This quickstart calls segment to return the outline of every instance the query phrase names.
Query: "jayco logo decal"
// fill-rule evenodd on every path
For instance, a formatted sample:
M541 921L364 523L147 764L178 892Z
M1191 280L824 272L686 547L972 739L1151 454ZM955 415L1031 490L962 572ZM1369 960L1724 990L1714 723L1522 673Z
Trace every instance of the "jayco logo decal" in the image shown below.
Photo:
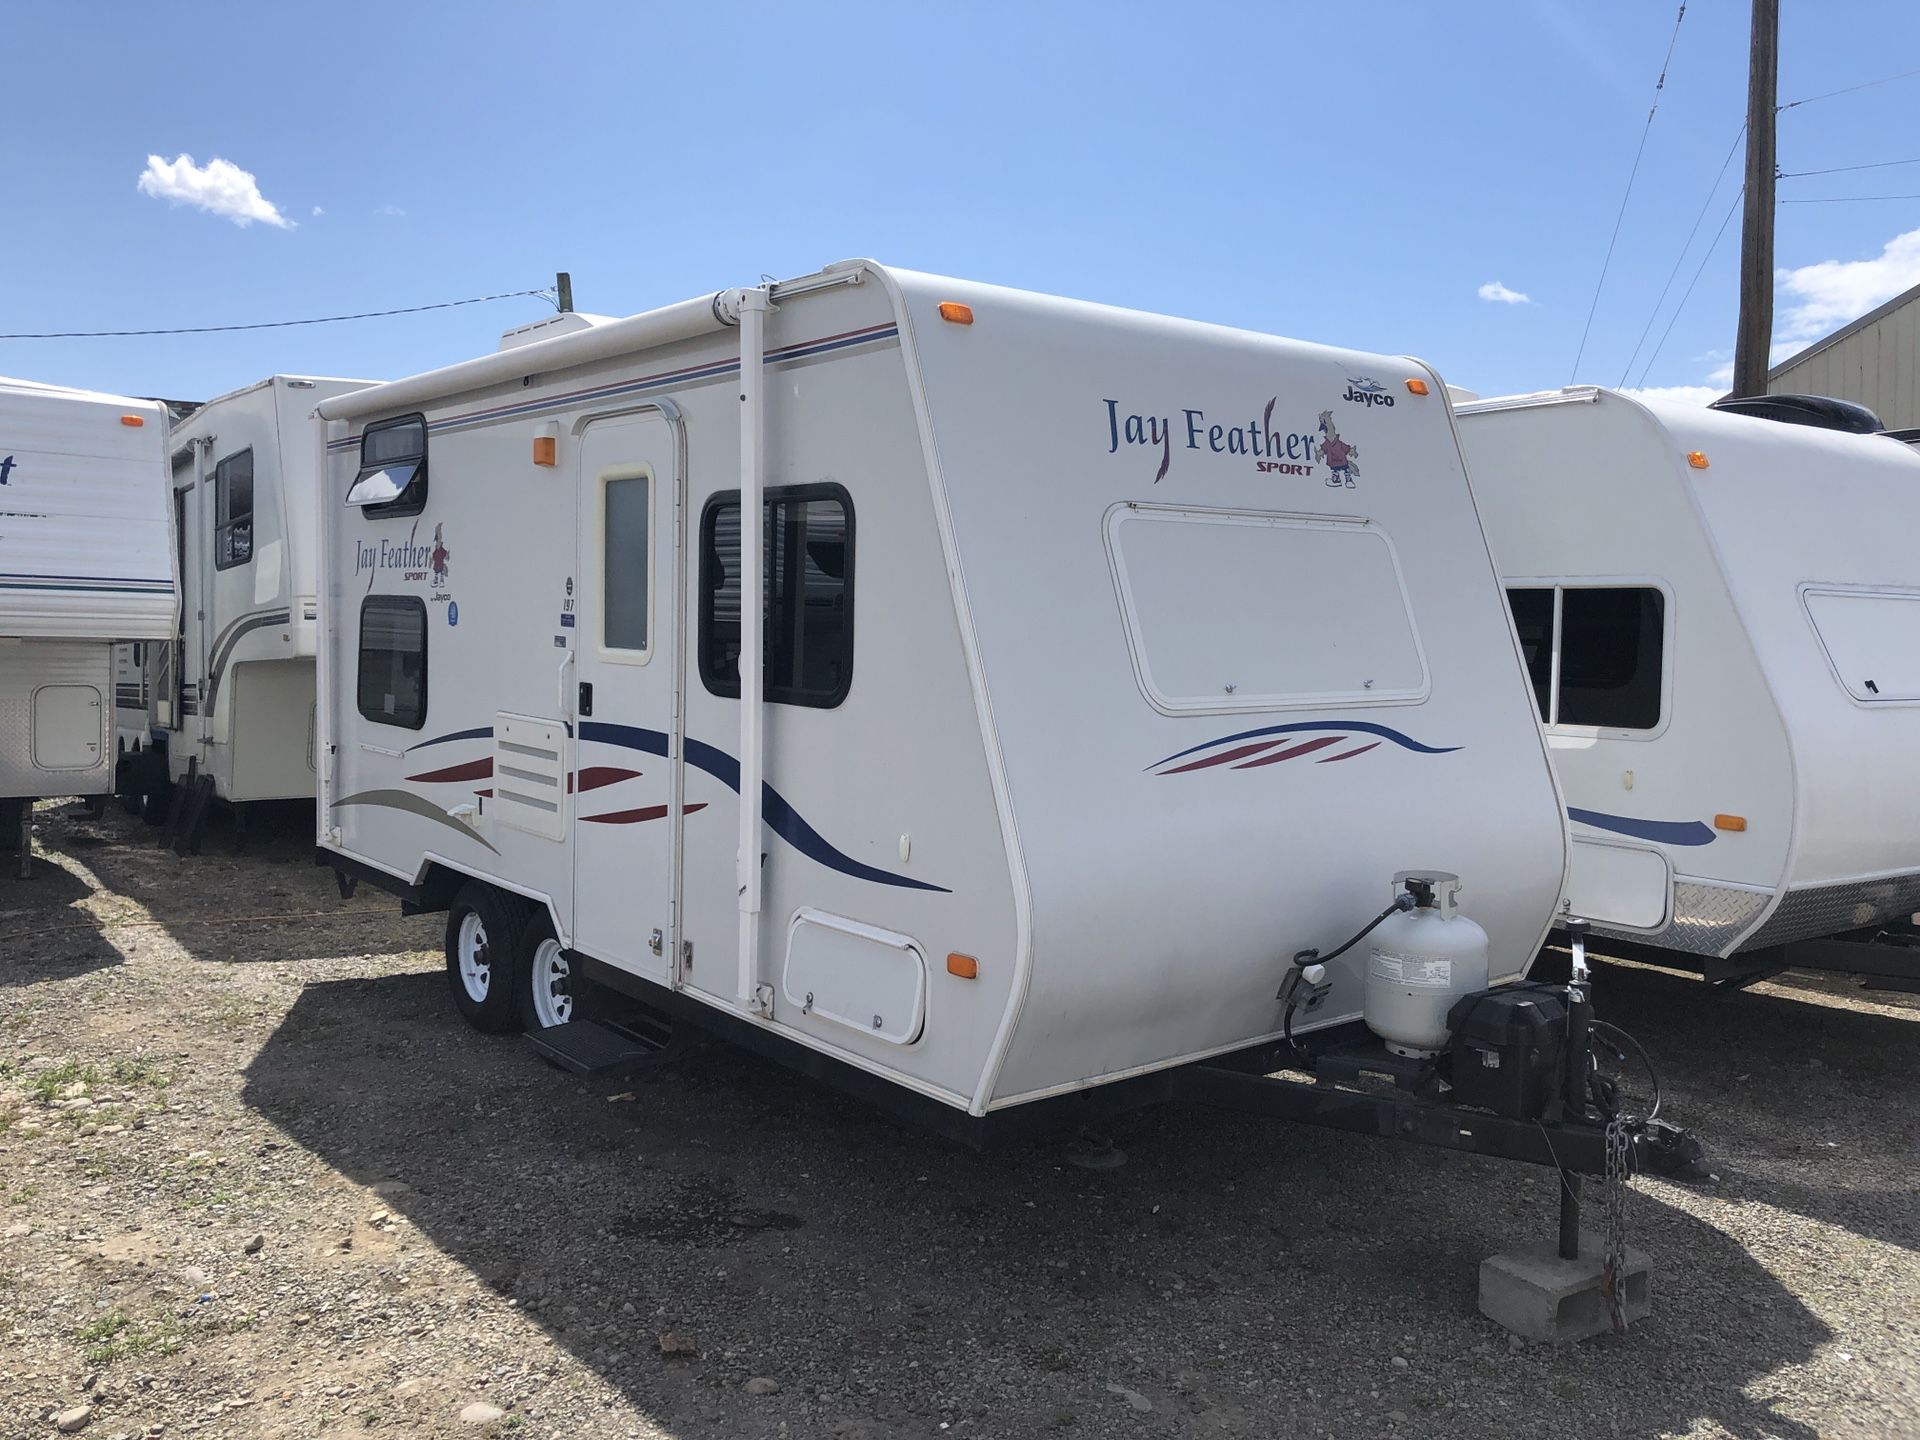
M417 544L410 536L406 541L396 542L382 538L376 545L356 540L356 574L381 570L400 571L402 581L418 581L426 578L433 559L433 547Z
M1321 412L1318 423L1321 440L1317 447L1318 458L1328 467L1327 486L1353 488L1359 473L1357 462L1358 448L1343 440L1334 424L1332 410Z
M1348 402L1361 404L1370 407L1377 406L1392 408L1395 403L1394 397L1386 388L1374 379L1349 377L1347 390L1341 398Z
M1117 400L1104 399L1110 454L1118 453L1124 445L1159 451L1159 464L1152 481L1157 484L1169 474L1176 435L1185 450L1253 458L1258 472L1306 477L1314 473L1315 438L1311 432L1279 432L1270 425L1278 397L1269 398L1259 419L1231 425L1210 422L1204 408L1182 408L1178 428L1170 417L1141 413L1123 413Z

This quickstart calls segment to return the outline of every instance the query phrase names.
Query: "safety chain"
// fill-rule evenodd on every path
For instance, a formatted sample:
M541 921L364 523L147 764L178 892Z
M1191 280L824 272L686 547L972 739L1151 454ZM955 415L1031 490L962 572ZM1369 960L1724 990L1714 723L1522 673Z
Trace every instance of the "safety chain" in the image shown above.
M1633 1156L1628 1117L1623 1114L1612 1118L1607 1125L1604 1138L1605 1174L1605 1243L1601 1287L1614 1333L1623 1335L1627 1328L1624 1283L1626 1264L1626 1211L1629 1188L1633 1177Z

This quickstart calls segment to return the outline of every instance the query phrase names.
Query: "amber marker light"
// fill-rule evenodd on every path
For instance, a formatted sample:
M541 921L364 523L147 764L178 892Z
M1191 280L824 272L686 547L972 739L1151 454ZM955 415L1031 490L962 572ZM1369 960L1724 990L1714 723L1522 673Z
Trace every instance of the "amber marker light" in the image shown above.
M974 317L970 306L955 302L941 302L938 306L938 312L943 320L960 325L972 325Z
M1743 816L1727 814L1716 814L1714 818L1714 827L1719 830L1730 832L1744 832L1747 827L1747 820Z
M537 466L552 467L557 464L557 438L550 436L536 436L532 442L532 463Z
M1687 462L1694 469L1703 470L1709 468L1709 461L1707 455L1702 451L1697 450L1688 453Z
M1407 390L1415 396L1425 396L1429 394L1429 386L1425 380L1418 378L1408 378L1405 382Z
M946 960L947 972L959 978L970 980L976 979L978 975L978 961L974 957L958 953L950 953Z
M119 422L124 426L132 428L139 428L144 426L144 417L133 414L122 414Z

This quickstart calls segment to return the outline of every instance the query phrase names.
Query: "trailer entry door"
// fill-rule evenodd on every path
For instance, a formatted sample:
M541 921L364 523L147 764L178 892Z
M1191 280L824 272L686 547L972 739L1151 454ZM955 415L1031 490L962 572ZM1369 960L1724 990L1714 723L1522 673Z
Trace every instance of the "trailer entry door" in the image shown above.
M677 551L679 482L674 431L667 421L652 415L598 421L586 429L579 449L579 547L576 604L560 623L574 627L575 731L572 813L574 861L574 948L661 984L671 984L677 920L676 864L680 827L674 606L679 590Z

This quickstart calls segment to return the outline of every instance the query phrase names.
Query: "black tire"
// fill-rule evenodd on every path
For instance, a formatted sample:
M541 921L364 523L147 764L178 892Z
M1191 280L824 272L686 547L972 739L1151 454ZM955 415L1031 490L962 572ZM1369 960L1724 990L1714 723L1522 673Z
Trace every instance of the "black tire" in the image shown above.
M607 1011L607 992L581 974L578 958L558 947L550 917L542 910L536 909L523 932L520 962L516 968L516 993L521 1024L528 1032L540 1031L551 1024L598 1019Z
M142 798L140 811L142 818L147 825L157 827L164 825L169 817L173 786L169 783L147 791Z
M455 1005L467 1023L484 1033L501 1034L521 1029L518 993L524 987L521 978L529 914L526 902L482 883L470 882L461 890L449 908L445 938L446 970Z

